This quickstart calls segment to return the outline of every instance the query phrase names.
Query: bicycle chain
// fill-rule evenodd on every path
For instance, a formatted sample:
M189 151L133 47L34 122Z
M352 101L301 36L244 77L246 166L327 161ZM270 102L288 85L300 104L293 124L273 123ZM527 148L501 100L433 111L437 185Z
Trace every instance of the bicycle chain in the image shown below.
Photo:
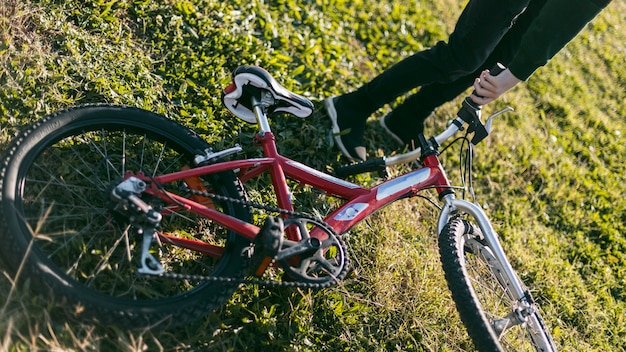
M163 273L155 276L159 277L170 278L180 280L193 280L219 282L238 284L252 284L267 287L292 287L301 288L320 289L330 287L344 279L348 272L346 269L341 276L329 281L322 283L315 283L291 281L278 281L258 279L196 275L198 274ZM339 237L331 226L320 218L303 213L288 210L272 206L265 205L225 196L186 188L178 187L176 190L189 193L196 196L200 196L210 198L213 200L223 201L241 205L251 208L255 208L270 212L288 215L294 217L299 217L319 222L325 226L326 230L339 239ZM349 259L346 254L346 265L349 265ZM347 248L343 247L344 252L347 253ZM345 246L341 240L340 245Z

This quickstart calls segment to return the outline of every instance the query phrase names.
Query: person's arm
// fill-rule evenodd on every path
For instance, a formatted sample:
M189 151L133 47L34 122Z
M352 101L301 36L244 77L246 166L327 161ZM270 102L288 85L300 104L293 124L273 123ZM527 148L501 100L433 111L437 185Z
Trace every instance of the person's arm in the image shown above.
M480 77L476 79L474 86L476 91L482 98L472 95L472 99L479 104L485 104L496 99L519 83L532 75L536 69L544 65L582 30L611 0L548 0L523 37L517 53L506 70L496 77L489 75L488 71L482 72Z
M548 0L523 37L516 55L508 66L514 76L522 80L528 79L536 69L544 65L569 42L608 4L611 0Z

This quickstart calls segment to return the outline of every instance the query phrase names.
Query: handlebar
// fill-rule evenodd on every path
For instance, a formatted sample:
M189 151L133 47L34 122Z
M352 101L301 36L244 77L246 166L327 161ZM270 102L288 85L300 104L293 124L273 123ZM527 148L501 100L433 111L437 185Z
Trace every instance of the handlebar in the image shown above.
M491 123L493 118L505 112L512 110L509 106L489 116L484 126L480 119L482 106L477 104L468 96L464 100L456 118L452 120L448 127L441 133L434 137L435 142L440 145L452 137L459 131L464 130L464 125L467 124L469 133L474 132L471 142L475 145L487 137L491 129ZM409 152L403 154L385 158L385 157L372 159L340 167L335 170L335 175L341 178L368 172L377 172L380 174L384 173L386 167L410 162L419 159L421 155L421 148L417 148ZM490 69L490 74L495 77L507 68L503 65L498 63ZM478 96L474 90L472 94Z

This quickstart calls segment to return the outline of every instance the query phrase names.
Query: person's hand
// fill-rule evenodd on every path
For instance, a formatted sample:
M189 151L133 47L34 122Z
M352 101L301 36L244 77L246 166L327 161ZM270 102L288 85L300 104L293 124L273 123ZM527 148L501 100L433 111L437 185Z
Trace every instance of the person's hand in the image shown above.
M516 77L507 69L496 76L490 75L488 70L484 70L479 77L475 79L474 86L475 93L470 96L474 102L480 105L486 104L496 99L522 81Z

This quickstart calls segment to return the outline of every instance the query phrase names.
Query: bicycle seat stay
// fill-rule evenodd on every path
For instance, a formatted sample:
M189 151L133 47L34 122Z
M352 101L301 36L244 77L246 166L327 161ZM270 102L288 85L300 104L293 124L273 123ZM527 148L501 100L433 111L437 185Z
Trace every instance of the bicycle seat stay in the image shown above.
M314 107L312 102L308 99L298 94L291 92L279 83L263 68L256 66L239 66L232 74L232 82L223 91L222 99L225 107L236 116L249 123L257 123L252 98L256 98L256 101L263 101L265 112L269 114L276 112L285 112L302 118L306 118L312 114Z

